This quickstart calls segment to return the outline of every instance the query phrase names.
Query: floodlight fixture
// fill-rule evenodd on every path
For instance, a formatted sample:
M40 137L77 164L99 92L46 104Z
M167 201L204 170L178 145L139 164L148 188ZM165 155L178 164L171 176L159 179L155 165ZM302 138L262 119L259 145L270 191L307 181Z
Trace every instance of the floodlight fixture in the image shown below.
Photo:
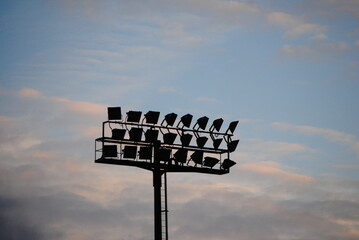
M169 132L164 134L163 135L163 140L164 144L173 144L177 136L177 134Z
M160 114L160 112L154 111L150 111L145 114L144 115L145 118L143 119L146 119L146 123L153 124L157 124Z
M219 139L213 139L213 145L214 149L216 149L217 150L221 144L223 139L221 138L217 138Z
M183 134L180 138L180 140L182 144L182 146L189 146L190 143L193 136L190 134Z
M187 114L183 116L182 115L181 119L177 125L177 128L180 124L181 122L183 125L183 127L185 127L189 128L191 124L193 116L191 114Z
M170 161L171 153L171 149L167 148L158 148L160 149L155 149L154 155L155 161L156 162L161 162L159 161L168 162Z
M198 126L197 131L199 128L205 130L206 127L208 122L209 118L205 116L204 116L200 118L199 118L196 123L193 127L194 130L197 124Z
M237 163L229 159L225 159L221 165L221 169L222 168L226 170L230 170L228 169L230 168L236 164Z
M206 143L208 140L208 138L203 136L204 137L198 137L196 140L197 145L199 148L203 148Z
M173 154L174 156L174 158L175 162L186 163L187 161L188 150L183 148L180 149L179 149Z
M123 158L126 158L135 159L137 154L137 146L125 146L123 150Z
M121 120L122 118L121 111L121 107L108 107L108 120Z
M134 122L138 123L140 121L142 113L141 111L131 111L127 112L127 122Z
M195 151L192 155L191 153L191 159L197 164L198 164L202 165L203 157L203 151L199 150Z
M141 141L142 137L142 135L143 129L141 128L132 127L129 131L129 135L130 139L129 140L137 142Z
M154 143L157 142L158 135L159 131L154 129L148 129L145 133L145 141L150 143Z
M162 126L165 121L166 121L168 127L169 126L173 126L176 120L177 116L177 114L175 113L170 113L166 115L161 124Z
M228 128L226 132L230 131L231 133L235 133L234 132L237 126L239 121L234 121L230 123Z
M112 137L110 138L117 140L123 140L126 133L126 130L124 129L112 129Z
M209 129L210 132L213 132L215 129L218 133L218 130L219 132L224 120L221 118L217 118L219 119L215 119L212 124L210 128Z
M116 158L118 153L117 152L117 145L104 145L102 151L102 157L105 158L114 158L112 157Z
M139 159L143 159L150 160L152 159L152 147L140 147L139 154Z
M239 142L239 140L235 140L233 141L232 141L227 144L228 150L230 152L234 152L236 149Z
M213 168L219 161L219 159L212 157L205 157L204 160L203 165L208 167Z

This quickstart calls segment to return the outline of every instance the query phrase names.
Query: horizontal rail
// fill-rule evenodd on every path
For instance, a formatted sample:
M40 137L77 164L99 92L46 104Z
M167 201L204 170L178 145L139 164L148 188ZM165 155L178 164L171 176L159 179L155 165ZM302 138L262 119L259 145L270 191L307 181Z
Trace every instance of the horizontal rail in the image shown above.
M210 174L221 175L229 173L229 169L216 169L200 167L189 166L173 165L158 163L143 162L127 160L120 159L106 158L100 158L95 160L95 163L109 164L120 165L133 166L152 171L156 168L160 168L160 171L165 172L193 172Z
M113 121L108 121L110 120L103 122L103 124L107 123L111 124L111 123L123 125L127 125L144 127L162 129L171 130L175 131L188 132L198 133L214 135L219 135L231 137L234 135L226 132L215 132L199 130L187 128L170 127L166 126L152 124L138 123L131 122Z

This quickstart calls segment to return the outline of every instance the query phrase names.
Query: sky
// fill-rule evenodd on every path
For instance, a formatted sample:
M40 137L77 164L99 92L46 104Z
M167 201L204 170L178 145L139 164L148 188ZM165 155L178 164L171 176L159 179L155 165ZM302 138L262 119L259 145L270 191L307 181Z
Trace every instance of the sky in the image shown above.
M0 8L0 239L67 240L134 240L153 239L153 190L151 173L142 169L94 163L94 142L101 134L101 123L107 119L107 106L121 106L123 111L161 111L161 117L172 112L182 115L189 113L196 118L208 116L210 120L222 117L225 125L234 120L240 120L234 136L241 141L231 158L237 162L228 174L220 176L189 173L168 174L169 239L314 240L359 240L359 1L355 0L257 0L239 1L217 0L140 0L136 1L112 0L30 0L1 0Z

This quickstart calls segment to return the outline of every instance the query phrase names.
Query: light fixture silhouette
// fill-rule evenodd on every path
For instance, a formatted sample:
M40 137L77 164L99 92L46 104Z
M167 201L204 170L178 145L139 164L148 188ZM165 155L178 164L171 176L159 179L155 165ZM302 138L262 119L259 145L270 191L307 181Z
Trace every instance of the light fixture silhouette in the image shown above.
M177 162L182 163L182 164L187 162L187 160L188 150L183 148L179 149L174 153L174 158L175 162Z
M236 149L239 142L239 140L233 140L235 141L230 141L228 144L228 151L230 152L234 152Z
M200 118L199 118L196 123L193 127L194 130L197 125L197 130L200 129L205 130L206 127L208 122L209 118L205 116L204 116Z
M120 120L122 119L121 108L122 107L108 107L108 120Z
M183 127L185 127L189 128L191 124L193 116L191 114L187 114L183 116L182 116L180 121L178 122L177 127L180 125L181 122L183 125Z
M137 154L137 146L125 146L123 150L123 158L126 158L135 159Z
M146 123L153 124L157 124L160 114L160 112L154 111L151 111L147 112L145 115L144 113L144 118L146 121Z
M230 123L228 128L226 132L227 133L229 131L233 134L237 126L239 121L234 121Z
M118 155L117 150L117 145L104 145L102 151L102 157L105 158L116 158Z
M219 161L219 159L212 157L205 157L203 163L204 166L209 166L207 167L213 168Z
M186 146L186 147L190 145L191 140L193 136L194 135L188 134L182 134L184 135L180 136L180 140L182 144L182 146Z
M210 128L209 129L210 132L213 132L215 129L218 133L218 130L219 132L224 120L221 118L217 118L219 119L215 119L212 124Z
M230 170L228 169L230 168L236 164L237 163L229 159L225 159L221 165L221 169L222 168L226 170Z
M159 131L154 129L148 129L145 133L145 141L149 143L153 143L157 142Z
M140 121L142 113L141 111L131 111L127 112L127 122L134 122L138 123Z
M196 140L197 145L199 148L203 148L204 146L208 140L208 138L204 136L200 137L197 137Z
M169 162L170 160L171 153L171 149L167 148L159 148L154 151L154 156L155 162L158 161L156 162L160 161Z
M124 129L112 129L112 137L110 138L117 140L123 140L126 133L126 130Z
M197 164L198 164L202 165L203 159L203 151L199 150L195 151L192 155L191 153L191 158L193 161L194 162Z
M168 133L164 133L163 136L163 140L164 144L173 144L177 136L177 134L169 132Z
M139 154L139 159L143 159L150 160L152 159L152 147L140 147Z
M129 131L129 140L137 142L141 141L142 137L143 130L142 128L132 127Z
M213 145L214 149L216 149L217 150L220 146L222 142L223 139L222 138L218 138L216 139L212 139L213 141Z
M176 120L177 116L177 114L175 113L170 113L166 115L161 124L163 127L164 123L165 121L167 124L167 126L173 126Z

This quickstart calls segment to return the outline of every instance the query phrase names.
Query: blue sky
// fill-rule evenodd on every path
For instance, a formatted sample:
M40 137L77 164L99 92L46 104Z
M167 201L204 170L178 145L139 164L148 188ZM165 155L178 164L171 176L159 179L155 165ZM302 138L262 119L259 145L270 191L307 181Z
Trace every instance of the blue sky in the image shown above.
M62 1L4 1L0 2L0 124L1 128L0 197L2 239L22 239L25 235L37 239L99 239L147 239L152 237L152 193L151 176L141 170L93 164L94 140L101 132L101 122L106 120L106 106L121 106L123 110L160 111L164 117L165 113L192 114L196 117L207 116L211 119L223 117L226 124L234 120L241 120L235 135L242 141L232 157L238 162L229 175L218 177L183 174L169 176L170 237L174 239L240 239L357 239L359 235L359 127L359 24L359 2L355 0L249 1L202 0L180 1L98 1L94 0Z

